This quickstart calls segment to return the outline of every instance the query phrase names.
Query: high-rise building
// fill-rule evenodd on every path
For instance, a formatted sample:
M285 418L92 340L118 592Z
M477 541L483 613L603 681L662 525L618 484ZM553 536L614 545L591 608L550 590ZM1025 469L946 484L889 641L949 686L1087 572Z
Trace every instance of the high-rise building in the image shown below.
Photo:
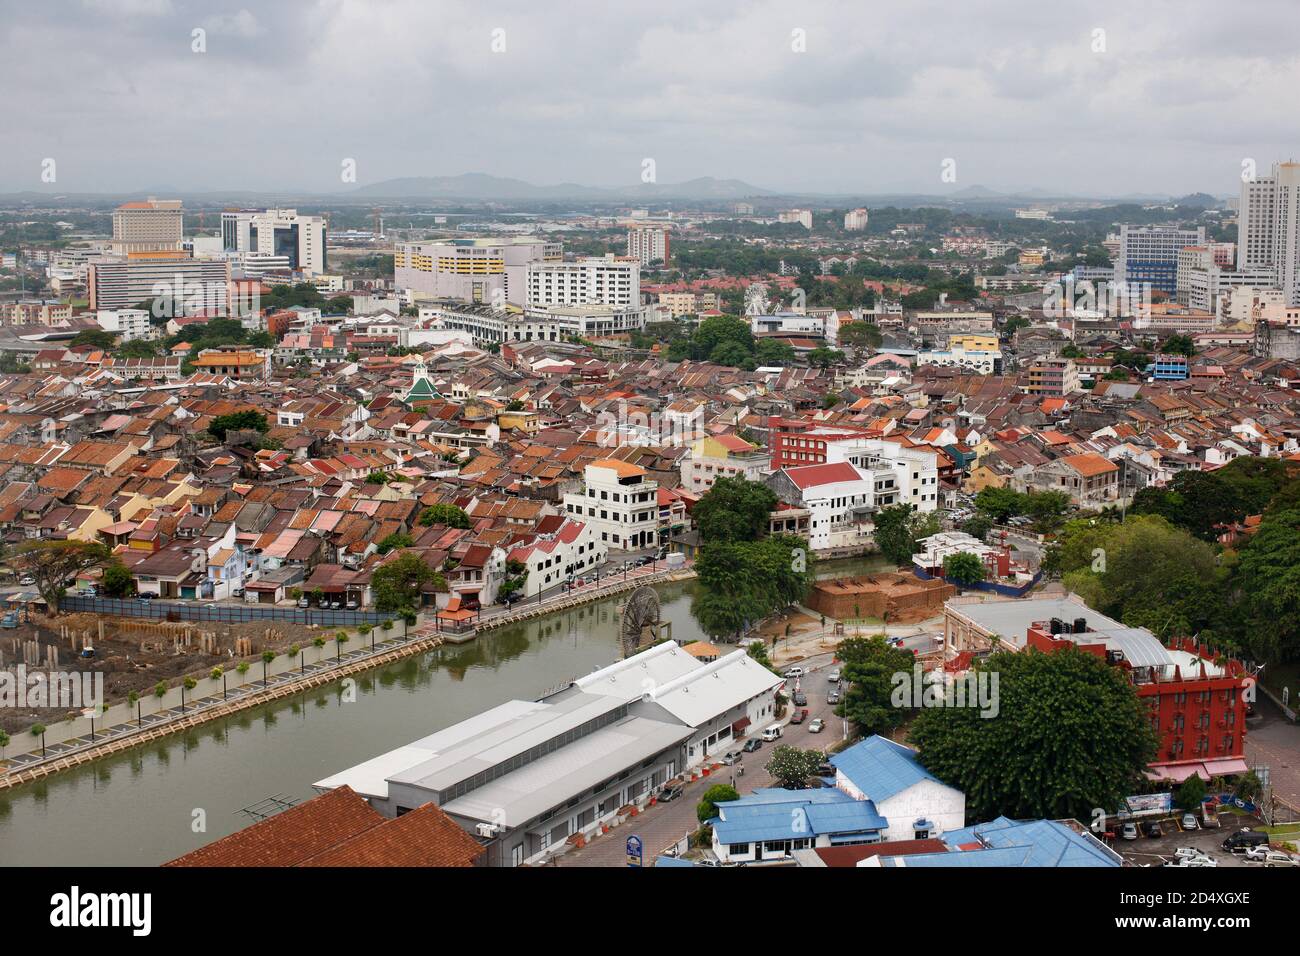
M778 213L778 221L781 223L798 223L808 230L811 230L813 226L813 218L810 210L802 209L794 209L786 211L782 211Z
M560 262L563 254L562 244L533 237L453 239L430 242L399 243L394 250L395 285L400 289L409 290L415 300L451 299L503 308L507 305L524 306L526 302L528 264L538 262Z
M655 226L637 227L629 229L627 237L627 255L636 259L645 267L657 261L664 264L668 262L670 251L670 243L669 232L667 228Z
M95 311L129 309L145 301L162 299L171 315L182 316L201 314L224 316L230 313L230 262L223 259L190 259L179 254L156 253L139 255L133 258L92 260L88 266L87 285L90 309Z
M1255 268L1243 271L1231 269L1235 249L1232 243L1213 243L1202 246L1188 246L1178 251L1177 262L1176 301L1181 305L1222 316L1222 302L1227 291L1234 287L1271 288L1277 281L1272 267Z
M113 238L109 248L115 256L144 252L173 251L180 249L183 235L183 219L182 202L178 200L159 201L151 197L147 201L130 202L117 207L113 214Z
M1275 163L1269 176L1243 181L1238 216L1238 271L1272 268L1290 304L1300 304L1300 162Z
M222 213L222 229L223 245L227 251L286 258L292 270L314 275L325 272L327 268L326 242L327 233L325 217L299 215L295 209L231 210Z
M1173 296L1176 292L1178 256L1179 250L1191 245L1203 245L1206 239L1204 226L1193 230L1159 226L1139 226L1121 225L1115 271L1115 282L1126 285L1133 294L1145 285Z
M843 226L846 231L862 231L867 229L868 223L868 211L864 208L858 208L845 213Z
M532 307L564 306L594 304L619 307L640 306L639 272L641 263L634 257L603 256L582 258L572 262L532 262L527 265L527 306Z

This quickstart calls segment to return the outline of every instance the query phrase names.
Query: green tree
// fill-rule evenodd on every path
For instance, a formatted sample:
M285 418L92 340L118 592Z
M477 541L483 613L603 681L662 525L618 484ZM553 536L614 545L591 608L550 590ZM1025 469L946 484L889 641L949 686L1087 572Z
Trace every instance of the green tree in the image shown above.
M467 513L457 506L439 503L426 508L420 513L419 524L426 527L438 524L446 525L451 528L462 529L469 529L471 521Z
M442 576L427 564L419 553L406 552L381 565L372 572L371 585L378 610L388 612L400 612L416 608L420 603L422 588L427 585L446 586Z
M1004 523L1011 517L1023 514L1025 507L1025 496L1009 488L989 486L980 490L975 497L975 503L977 510L997 523Z
M408 548L414 544L414 540L411 535L403 532L395 532L388 535L377 544L377 553L381 555L385 555L394 550Z
M110 550L103 543L69 540L50 540L27 543L18 547L12 562L16 569L32 576L36 588L45 602L49 615L58 614L60 601L68 584L84 571L105 565L112 557Z
M992 529L993 521L989 516L982 513L977 513L962 524L961 530L965 533L982 540L986 540L986 537Z
M215 417L208 426L207 430L219 442L224 442L227 432L231 431L254 430L264 433L269 430L269 424L265 415L252 409Z
M765 768L782 788L795 789L802 787L810 776L814 776L824 759L824 754L814 750L806 750L786 745L778 745L773 750L766 764Z
M1013 818L1090 819L1094 808L1111 808L1141 785L1147 764L1156 755L1157 743L1147 710L1122 670L1072 646L1058 652L998 652L979 665L972 675L986 679L997 708L995 717L979 706L923 707L911 728L911 740L920 747L920 761L940 779L965 793L968 818L987 820L1002 814Z
M1206 794L1206 784L1197 774L1193 774L1181 783L1175 794L1175 802L1178 807L1186 811L1199 810Z
M697 819L699 823L704 824L718 815L717 804L722 803L732 802L740 799L740 795L732 786L724 784L716 784L705 791L697 805Z
M972 552L958 552L945 556L943 563L943 570L945 579L952 583L963 587L982 582L987 577L987 569L980 557Z
M135 593L136 587L135 579L129 569L118 559L114 558L105 565L101 578L101 585L104 595L113 598L123 598L128 597Z
M842 684L846 689L837 713L851 721L863 736L878 734L887 736L909 718L913 709L896 706L893 696L897 675L904 674L910 680L916 658L908 651L890 646L882 634L867 638L855 637L841 640L836 655L841 664Z
M699 529L702 541L707 543L718 542L752 541L764 536L767 530L771 511L777 504L777 495L763 483L749 481L741 477L724 476L717 479L709 490L701 497L692 510L692 517Z
M90 346L101 349L113 349L117 337L112 333L98 329L87 329L76 334L71 341L71 346Z
M1250 626L1241 630L1250 649L1257 657L1268 662L1293 661L1300 657L1300 507L1293 510L1267 514L1240 555L1237 583Z
M940 528L937 514L916 512L905 502L879 510L875 516L874 540L881 553L896 565L905 565L911 562L912 555L916 553L919 539L938 532Z

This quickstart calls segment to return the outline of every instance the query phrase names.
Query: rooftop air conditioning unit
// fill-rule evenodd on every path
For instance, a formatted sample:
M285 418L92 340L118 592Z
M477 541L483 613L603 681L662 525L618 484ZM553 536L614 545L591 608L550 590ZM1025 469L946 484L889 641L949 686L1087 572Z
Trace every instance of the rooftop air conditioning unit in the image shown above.
M497 824L489 823L479 823L476 827L478 834L485 838L491 838L495 836L500 828Z

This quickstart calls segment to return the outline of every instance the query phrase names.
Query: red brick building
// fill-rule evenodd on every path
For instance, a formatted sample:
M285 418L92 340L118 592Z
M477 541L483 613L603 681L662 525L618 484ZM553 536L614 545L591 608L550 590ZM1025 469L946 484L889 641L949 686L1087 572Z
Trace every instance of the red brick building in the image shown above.
M1075 632L1068 621L1034 623L1027 631L1026 646L1050 652L1071 644L1127 671L1141 701L1148 707L1151 722L1159 737L1159 750L1149 769L1153 776L1180 781L1196 773L1208 780L1218 776L1247 772L1244 756L1246 704L1255 680L1239 661L1226 659L1186 638L1164 648L1165 660L1142 657L1124 644L1125 635L1101 634L1089 631ZM1054 627L1066 629L1054 634Z

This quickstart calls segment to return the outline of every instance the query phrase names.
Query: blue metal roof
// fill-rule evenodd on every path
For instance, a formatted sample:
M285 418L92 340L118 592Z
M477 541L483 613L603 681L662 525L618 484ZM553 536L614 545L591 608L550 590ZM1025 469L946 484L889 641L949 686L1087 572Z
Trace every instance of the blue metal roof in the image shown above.
M655 868L668 867L684 867L691 868L697 865L690 861L676 857L662 855L656 858L654 865Z
M765 787L734 801L716 804L720 816L711 822L719 841L731 844L811 838L820 835L882 830L888 827L888 821L879 815L872 801L860 801L837 789L827 788L794 791Z
M1120 865L1119 857L1098 841L1064 824L1050 820L1014 821L1004 816L992 821L944 833L941 838L944 843L954 848L965 844L980 843L985 849L963 851L952 855L984 858L990 862L955 863L950 865L1013 865L1043 867L1111 867ZM1017 864L995 863L986 854L992 851L1015 851L1023 857L1023 862ZM909 857L906 866L914 865Z
M850 782L870 799L879 803L923 781L939 781L919 764L916 751L877 735L866 739L830 758L830 763L848 778Z

